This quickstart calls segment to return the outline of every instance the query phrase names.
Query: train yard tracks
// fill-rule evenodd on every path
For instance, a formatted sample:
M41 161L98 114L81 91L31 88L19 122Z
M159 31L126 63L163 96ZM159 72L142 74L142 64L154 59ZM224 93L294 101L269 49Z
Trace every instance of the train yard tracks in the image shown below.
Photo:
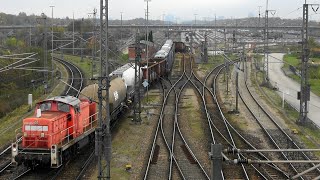
M201 99L203 107L207 121L207 137L212 137L208 139L209 144L206 145L208 146L212 143L216 143L223 144L224 147L228 147L250 149L257 149L253 144L238 131L233 127L224 115L222 111L222 107L219 102L216 94L217 84L216 82L221 70L224 68L222 64L213 69L205 78L204 83L197 77L195 73L193 74L194 78L194 82L192 82ZM285 179L289 177L280 168L273 164L269 164L264 166L248 165L250 166L228 164L224 166L221 175L223 179L230 179L237 178L241 179L245 177L247 179ZM234 159L247 158L242 154L237 155L228 155L224 158ZM250 158L257 159L268 159L264 154L260 153ZM209 147L207 151L209 151Z
M163 80L164 92L164 97L156 130L154 136L154 138L148 161L144 175L144 179L165 179L169 178L194 179L208 179L210 178L197 158L194 152L190 147L182 132L180 123L184 122L179 117L179 109L181 108L179 105L182 93L190 80L190 76L187 72L186 63L183 63L183 72L178 78L176 82L172 83L170 81L164 82ZM183 60L183 62L187 62L191 68L191 57L187 60ZM189 73L190 75L190 67L189 69Z
M250 69L245 66L243 76L240 76L241 80L239 81L241 86L240 96L245 106L249 111L252 116L260 127L266 137L268 141L274 149L300 149L300 147L294 139L290 137L288 129L283 128L277 119L273 116L268 108L264 104L260 102L259 98L255 92L256 91L248 79L248 73L250 73ZM301 152L293 153L283 152L278 153L274 153L273 156L283 160L310 160L315 158L311 153ZM308 169L314 166L314 163L298 164L294 163L290 163L287 165L281 165L282 170L287 172L288 176L292 176ZM311 179L317 177L320 173L319 169L315 169L301 177L301 179Z
M203 79L199 78L197 74L193 69L193 61L191 55L184 54L181 61L183 65L183 69L180 74L169 79L161 79L163 94L163 100L158 121L149 155L143 175L143 179L210 179L210 163L207 152L210 152L210 144L222 144L224 148L230 147L236 149L260 149L264 147L248 135L238 130L229 121L225 116L223 111L223 107L220 103L221 99L217 93L219 75L225 66L222 64L216 67L206 75ZM242 75L239 76L240 90L239 96L263 133L268 148L281 149L298 149L301 147L288 134L288 130L281 127L276 118L272 116L268 109L263 103L259 102L259 98L248 80L249 69L244 67ZM94 158L93 149L87 148L87 150L82 151L78 154L80 158L66 162L60 169L56 170L43 169L39 167L36 171L22 167L18 169L10 169L10 158L1 158L0 165L0 171L1 177L10 177L7 179L59 179L63 178L74 179L79 179L83 178L84 173ZM315 165L311 163L307 163L302 165L292 164L278 164L270 163L261 165L253 164L248 165L227 163L223 165L221 173L222 179L287 179ZM185 100L189 98L187 94L187 89L191 89L196 93L199 106L201 106L202 114L201 122L205 136L202 141L196 142L191 138L192 134L188 134L188 129L185 129L185 120L180 116L185 113ZM293 153L284 152L271 154L263 153L245 154L241 153L235 154L225 154L224 158L228 160L237 159L270 160L278 159L281 160L310 160L316 158L310 153L297 152ZM83 86L83 78L80 69L79 74L71 73L68 84L73 87L79 88L79 92L69 86L64 93L66 94L78 96ZM310 179L318 177L320 170L316 169L301 177L301 179ZM72 72L77 71L75 67L71 68L72 64L64 62L60 59L55 59L63 64ZM6 154L10 154L10 146L0 153L0 157L7 157ZM236 61L229 64L237 63ZM2 176L4 172L6 175Z
M216 75L213 82L214 89L213 96L218 107L221 119L218 117L215 123L219 124L219 120L225 125L223 125L227 132L228 132L224 139L229 138L228 142L225 147L239 148L244 149L257 149L257 144L252 137L242 133L237 130L228 120L223 113L221 103L220 105L220 100L218 101L217 91L217 87L218 76ZM255 178L266 179L285 179L289 178L285 172L280 169L277 165L271 163L264 166L256 165L251 164L250 166L245 166L241 164L244 175L249 179ZM261 160L270 160L264 153L258 153L250 156L251 159ZM231 159L244 159L248 158L247 156L242 154L238 154L237 157L228 157ZM215 129L224 129L222 128L218 128L222 126L217 126L219 127Z

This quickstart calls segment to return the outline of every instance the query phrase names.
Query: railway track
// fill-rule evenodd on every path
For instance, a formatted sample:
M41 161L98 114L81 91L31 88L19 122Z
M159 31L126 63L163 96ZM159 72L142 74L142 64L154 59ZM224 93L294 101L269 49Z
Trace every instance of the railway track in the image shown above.
M207 122L210 129L210 134L211 140L210 138L211 143L218 144L222 144L225 148L231 145L235 147L235 140L228 127L225 123L225 119L223 115L219 111L219 106L216 102L215 95L210 93L207 90L204 85L208 82L213 82L215 78L223 67L222 64L211 71L205 78L201 88L197 91L202 91L201 94L204 107L207 117ZM223 167L223 176L225 179L236 178L241 178L246 177L246 179L249 179L248 170L244 166L228 165ZM226 172L233 172L232 175ZM211 83L207 85L211 88ZM231 158L235 158L233 155ZM210 105L210 107L207 106Z
M155 132L151 150L144 175L144 179L184 179L210 179L206 173L190 148L186 140L181 132L178 115L179 110L179 101L181 93L190 79L186 75L185 63L183 72L175 83L165 82L164 87L171 87L166 90L165 89L163 103L161 109L157 127Z
M240 97L245 105L261 128L275 149L285 149L289 148L296 149L300 149L299 145L287 134L288 130L281 127L278 120L274 117L271 114L267 107L260 102L259 101L254 89L250 83L247 79L248 77L247 73L248 68L245 68L244 75L240 77L243 78L243 81L241 80L238 82L244 82L240 85L242 86L241 90ZM312 154L308 154L303 152L299 153L287 153L281 152L283 153L277 153L277 157L286 160L309 160L314 158ZM301 165L295 164L290 163L288 166L284 165L281 166L284 171L286 171L291 176L301 172L314 166L315 165L311 163ZM301 177L301 179L311 179L317 177L320 173L319 169L315 169L317 170L312 171Z
M62 94L65 95L69 95L73 96L78 97L80 92L84 86L85 84L84 80L84 76L81 70L76 66L70 62L69 62L57 57L54 57L54 60L64 65L68 71L69 74L68 85L65 90Z
M237 147L235 142L243 142L241 143L236 143L242 148L246 147L248 149L256 149L251 143L232 126L224 116L222 112L221 107L218 101L216 94L216 84L217 78L224 65L220 65L211 71L205 78L204 83L194 74L193 74L195 82L193 84L198 93L201 97L203 105L203 108L207 118L208 128L208 137L212 137L208 144L208 151L210 151L210 143L220 143L227 147ZM273 164L264 166L259 166L257 167L253 165L245 167L242 165L232 165L228 165L223 167L222 177L228 179L238 178L255 179L287 179L288 177L277 166ZM264 154L260 153L258 157L264 159L268 159ZM241 153L239 157L229 157L232 158L245 158ZM212 87L214 91L213 92L207 87ZM205 82L211 82L207 85L205 85Z
M220 114L218 110L220 109L218 103L217 105L215 96L212 92L208 87L213 87L211 83L207 85L207 82L213 82L216 78L223 67L223 65L219 65L212 70L205 78L203 83L193 72L194 79L195 81L193 82L194 86L198 92L201 97L201 100L203 105L206 118L209 130L209 136L210 138L207 145L208 149L207 151L210 151L210 143L218 144L218 143L223 145L226 147L233 145L234 147L234 138L224 121L221 119L225 120L223 114ZM228 165L223 167L222 176L224 179L241 178L245 177L249 180L248 170L243 166ZM229 173L226 172L232 172L232 175ZM220 119L221 121L217 120Z
M196 178L203 179L210 179L208 175L208 168L206 172L204 166L205 162L201 161L201 155L194 143L187 135L189 134L183 124L186 119L180 118L177 116L182 113L179 112L186 112L179 108L180 104L183 104L184 98L183 98L186 93L187 89L187 85L190 84L190 80L192 76L193 66L193 58L190 54L189 56L185 55L183 59L184 59L185 73L187 80L179 89L177 96L178 102L176 102L176 112L177 118L175 118L175 126L174 126L179 135L174 137L174 141L172 149L173 149L173 153L177 155L178 162L183 174L186 179L192 179Z
M77 179L82 179L87 169L93 160L95 156L94 153L94 147L91 143L91 145L88 145L76 155L77 157L78 158L73 158L64 164L62 168L61 168L55 173L53 177L49 178L52 180L61 179L74 179L79 180Z
M257 149L258 145L255 145L258 143L253 140L256 138L246 135L247 134L242 134L237 130L231 124L226 118L223 113L222 108L218 99L216 88L214 88L214 97L219 109L220 114L226 127L229 127L228 130L233 132L228 134L231 136L234 134L233 136L236 137L236 141L232 141L232 143L229 143L229 147L235 148L250 149ZM263 165L262 166L258 165L250 165L254 170L247 174L250 174L249 178L251 179L253 178L257 178L254 176L258 176L261 179L287 179L290 177L276 165L272 163L271 164ZM256 153L258 154L253 154L249 157L252 159L260 160L260 159L264 160L268 160L271 158L262 153ZM213 86L217 87L218 76L215 76ZM245 159L249 158L242 154L239 154L237 158L240 158ZM242 143L234 143L237 142L241 142L242 140Z

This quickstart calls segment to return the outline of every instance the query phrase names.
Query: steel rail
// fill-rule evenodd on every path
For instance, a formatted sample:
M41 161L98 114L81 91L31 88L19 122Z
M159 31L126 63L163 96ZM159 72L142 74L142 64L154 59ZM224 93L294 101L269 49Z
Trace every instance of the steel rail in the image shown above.
M209 179L210 179L209 175L206 172L200 162L197 158L196 156L188 144L181 131L178 120L177 113L178 115L178 110L179 100L182 93L186 85L191 81L192 73L192 67L191 55L190 58L191 73L188 77L186 73L185 76L187 76L187 81L185 82L178 93L176 97L177 98L176 103L175 123L176 125L175 127L177 128L179 135L183 141L184 144L190 153L197 163L197 164L202 171L206 178ZM185 66L185 63L184 64Z
M253 95L248 86L247 81L247 70L246 68L244 79L245 77L245 85L247 90L254 101L259 107L262 111L271 121L282 133L287 139L288 140L293 143L293 144L297 149L301 149L295 142L280 126L271 116L262 106ZM264 131L273 143L278 149L281 149L277 142L273 139L272 135L267 131L258 119L260 118L256 117L247 104L243 99L240 93L239 92L240 97L252 115L253 115L260 126ZM294 165L290 163L290 165L295 172L298 173L299 173L297 169ZM303 157L310 161L310 158L303 152L300 153L304 156ZM281 151L282 156L287 160L289 160L289 158L282 152ZM317 167L317 171L320 172L318 168ZM299 178L303 179L305 178L301 177ZM313 164L312 162L313 166L316 166Z
M254 149L256 149L253 145L240 134L227 120L226 122L228 126L230 126L233 131L249 146ZM228 141L220 131L213 123L210 116L209 117L209 126L211 130L211 124L215 129L226 142L228 142L229 145L232 146L231 142ZM214 96L211 90L201 81L199 79L196 75L194 75L195 79L201 83L203 87L203 89L207 89L209 93L210 93L212 97ZM282 174L289 178L285 173L274 164L268 164L269 167L278 171ZM251 165L262 177L266 179L266 178L255 166ZM220 74L220 71L224 68L223 64L222 64L215 68L222 67L219 70L218 74ZM214 68L209 74L205 81L207 81L208 77L216 70ZM260 153L259 154L259 155L268 160L268 159L264 154ZM205 98L202 98L204 103L205 108L206 110L206 107ZM215 82L217 78L217 75L214 80ZM231 60L229 63L233 63ZM216 86L214 81L214 85L212 86ZM241 153L240 155L243 157L243 156ZM201 95L200 91L199 94ZM204 90L203 93L204 95ZM207 110L206 111L208 114ZM196 86L195 84L194 86Z

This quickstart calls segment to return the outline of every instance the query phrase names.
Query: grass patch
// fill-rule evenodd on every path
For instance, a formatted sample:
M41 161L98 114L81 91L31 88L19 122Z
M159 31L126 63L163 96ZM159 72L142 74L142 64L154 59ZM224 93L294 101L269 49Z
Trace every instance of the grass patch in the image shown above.
M130 179L130 173L125 170L125 167L111 167L111 173L112 171L111 175L112 179L122 180L126 180Z
M312 58L310 62L309 60L309 68L308 72L309 72L308 76L309 78L309 82L311 86L311 91L317 95L318 96L320 96L320 65L319 67L320 58ZM284 55L284 65L283 69L286 71L290 71L290 65L292 66L299 72L301 68L301 59L297 57L298 56L294 54ZM300 77L294 74L290 74L289 77L300 83Z
M201 111L199 107L194 105L195 101L195 96L189 96L189 98L185 99L181 102L183 102L182 108L183 107L185 108L179 113L185 114L179 119L184 120L184 118L188 121L188 125L190 129L191 132L188 133L192 134L192 137L193 139L197 139L197 140L201 139L205 136L202 125Z
M84 57L82 60L81 57L77 56L69 55L65 55L64 53L64 58L65 60L70 62L74 64L80 68L85 75L86 78L88 78L92 76L91 74L92 70L92 59ZM98 73L99 71L98 65L94 72L94 73ZM98 64L96 61L96 65Z
M284 66L285 68L289 68L289 65L291 65L295 67L301 66L300 65L300 61L302 60L298 59L298 57L292 54L286 54L283 59L285 63Z
M206 63L198 64L198 70L203 71L201 72L207 73L213 69L215 67L223 63L224 63L224 57L223 57L219 55L215 56L209 56L208 59L208 63Z
M27 105L23 105L9 113L4 117L0 119L0 147L1 147L10 143L14 141L16 136L15 130L22 127L22 119L33 114L34 110L33 107L30 112L28 112L29 108L29 106ZM47 95L43 95L39 98L34 100L33 103L34 104L39 101L46 98L48 96L50 97L59 95L64 91L65 85L61 82L57 82L59 83L51 93L51 94ZM63 66L58 63L56 64L57 68L61 71L62 75L60 76L64 77L63 81L67 81L68 74L66 70ZM43 88L41 87L34 91L39 95L36 96L39 96L43 92Z
M26 116L31 115L33 112L28 113L29 106L28 105L24 105L16 109L1 119L0 132L0 147L7 145L10 143L14 142L16 135L15 130L22 127L22 119Z
M128 117L122 117L115 129L112 133L112 148L111 171L111 175L112 179L139 179L139 177L143 167L143 163L145 162L145 154L148 154L149 143L151 143L151 139L153 135L153 129L157 123L157 116L152 116L148 121L146 115L141 115L142 123L139 125L132 124L131 119L128 115L123 115ZM160 99L160 96L149 96L149 102L155 103L159 103ZM125 165L129 164L133 165L132 166L131 172L126 171ZM97 171L94 171L92 177L97 177ZM142 102L142 106L147 104L143 103ZM145 114L144 110L141 112ZM152 93L153 89L149 92ZM154 107L153 110L157 110Z

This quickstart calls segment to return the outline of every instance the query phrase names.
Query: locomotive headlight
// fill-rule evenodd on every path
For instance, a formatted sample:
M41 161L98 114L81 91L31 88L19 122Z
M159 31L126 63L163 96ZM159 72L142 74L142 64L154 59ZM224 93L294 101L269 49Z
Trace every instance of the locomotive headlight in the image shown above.
M12 151L15 152L17 151L17 147L15 143L12 147Z
M27 137L27 132L24 132L24 137Z
M54 154L55 153L55 149L52 149L52 153Z

